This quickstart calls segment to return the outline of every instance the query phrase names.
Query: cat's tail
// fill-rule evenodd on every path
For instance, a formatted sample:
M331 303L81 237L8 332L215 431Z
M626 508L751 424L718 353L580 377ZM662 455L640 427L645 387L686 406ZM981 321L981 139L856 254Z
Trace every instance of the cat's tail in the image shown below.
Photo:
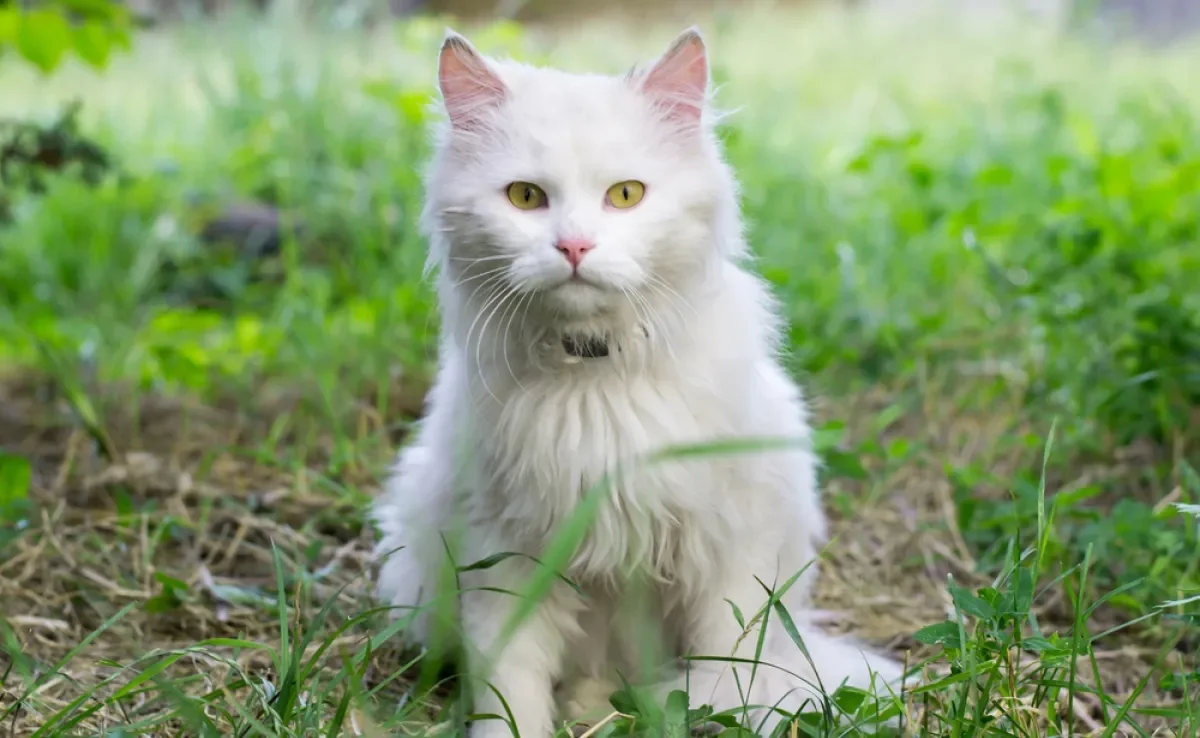
M826 704L833 702L833 696L843 685L874 694L881 704L892 697L901 695L904 669L901 663L870 648L852 637L829 634L810 623L797 622L795 631L788 634L791 642L797 634L804 646L803 650L792 643L787 665L791 673L802 679L784 678L785 686L773 692L770 703L784 712L768 711L760 716L762 727L760 735L774 735L787 714L824 712ZM897 714L876 723L860 724L856 727L861 734L874 734L878 725L899 726Z
M794 645L797 652L792 662L799 658L802 667L801 672L816 673L809 688L810 696L831 695L844 685L874 693L881 698L900 693L904 668L901 663L870 648L853 637L828 634L812 624L796 623L796 629L807 655Z
M795 630L772 629L767 639L774 644L756 658L755 677L746 679L751 667L742 662L731 668L742 675L734 678L728 667L717 667L712 662L690 664L665 691L684 688L693 707L708 703L718 712L732 710L736 715L739 705L750 707L748 726L764 737L774 735L789 715L822 712L840 687L847 686L873 693L882 704L893 695L901 695L902 664L849 637L832 635L809 623L797 621ZM881 722L896 726L898 717L894 716ZM868 726L858 725L861 733L875 732ZM804 648L795 643L797 635Z

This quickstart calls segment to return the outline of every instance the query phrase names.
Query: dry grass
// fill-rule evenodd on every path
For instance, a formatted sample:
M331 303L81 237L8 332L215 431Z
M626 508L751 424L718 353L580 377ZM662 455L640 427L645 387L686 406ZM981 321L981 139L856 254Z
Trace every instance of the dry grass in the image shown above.
M209 695L239 675L268 674L272 667L269 651L194 646L211 639L232 638L278 647L281 635L274 614L276 571L272 547L277 547L288 569L313 575L292 617L303 623L330 600L341 619L371 608L368 579L372 531L362 524L362 505L330 493L331 485L374 493L387 452L334 480L325 479L320 438L301 465L282 464L237 452L289 410L286 405L258 408L201 405L177 398L109 394L101 401L112 457L77 421L69 403L56 398L53 383L29 375L0 383L0 445L33 460L32 497L41 511L36 534L23 537L0 567L0 602L25 654L46 665L72 658L25 701L35 708L15 712L7 729L11 735L32 735L45 719L97 684L107 685L93 696L97 701L126 683L112 675L138 655L186 652L162 673L188 694ZM1009 419L1019 415L960 413L960 398L932 393L920 411L885 430L880 440L904 437L923 448L874 492L843 482L833 484L826 496L852 495L857 502L850 515L834 513L834 540L820 580L818 599L827 627L875 641L914 665L937 651L911 639L915 630L954 615L945 585L949 574L962 585L988 585L956 527L947 480L936 459L983 462L999 470L1014 469L1029 460L995 455L1000 437L1022 431ZM1154 634L1128 629L1097 646L1102 681L1111 697L1123 699L1154 664L1160 649ZM80 726L98 732L174 708L156 694L102 707ZM850 403L829 402L822 412L849 418L851 445L860 439L893 395L882 388ZM403 699L404 680L393 681L404 656L392 644L375 654L364 688L388 681L395 700ZM1070 603L1055 591L1037 605L1036 616L1047 630L1068 630L1072 621ZM333 641L323 664L331 675L343 666L340 657L360 647L371 631L355 628ZM186 582L187 596L166 612L152 611L163 590L161 574ZM1079 726L1103 729L1098 703L1084 695L1074 705ZM1092 625L1093 631L1118 625L1120 615L1103 611ZM78 650L78 645L131 603L134 608ZM17 695L9 690L0 702L6 709Z
M275 572L272 546L301 571L318 572L307 592L319 605L335 597L337 609L355 613L366 607L366 571L369 533L360 524L360 511L321 492L310 473L244 457L235 451L246 436L262 429L253 418L229 408L205 407L159 397L107 398L106 428L113 447L111 459L74 419L68 404L52 400L49 385L31 379L7 382L0 390L5 423L0 424L0 444L34 461L32 496L41 512L37 534L23 538L0 568L0 599L28 657L55 664L124 606L134 604L128 615L94 639L37 692L35 703L52 713L114 673L111 665L156 650L185 649L207 639L227 637L278 644L278 625L269 615L274 604ZM201 652L176 662L173 673L191 678L191 688L202 694L226 682L228 666ZM153 613L145 610L164 589L157 575L166 574L188 584L188 598L167 612ZM248 672L268 667L266 651L249 651L234 658ZM12 725L21 736L40 726L43 716L24 710ZM130 717L101 711L92 720L97 730ZM256 593L264 600L256 605L229 600ZM117 499L127 500L136 513L120 511ZM298 618L311 616L311 602L299 610ZM317 545L321 553L305 561Z

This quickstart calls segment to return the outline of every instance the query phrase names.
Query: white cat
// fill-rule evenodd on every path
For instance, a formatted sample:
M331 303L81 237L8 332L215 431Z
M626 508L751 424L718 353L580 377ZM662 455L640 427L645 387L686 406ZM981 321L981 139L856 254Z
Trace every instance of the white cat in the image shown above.
M763 585L778 587L814 559L826 534L803 396L776 359L781 325L766 284L739 264L746 257L736 184L713 135L705 44L691 28L650 68L619 76L584 75L483 58L462 36L449 32L439 57L439 82L448 122L439 126L422 224L430 239L443 321L439 372L422 422L374 511L381 532L378 595L391 605L428 605L436 596L448 549L459 566L507 552L523 554L459 574L462 637L467 645L475 712L510 716L522 737L548 737L570 712L602 706L620 675L639 674L646 646L628 615L636 605L651 613L668 658L688 655L753 659L759 643L754 624L746 636L731 604L749 621L768 599ZM752 687L747 664L700 660L659 688L687 687L694 707L707 703L720 710L755 704L797 709L818 677L830 693L843 682L869 688L872 670L891 682L901 675L898 664L815 630L806 620L815 565L783 596L819 672L816 676L773 610ZM521 592L557 527L607 474L613 479L565 573L578 589L559 581L497 652L497 640ZM631 462L665 446L748 438L793 439L793 446L637 465ZM421 614L408 636L432 646L441 620ZM510 735L508 723L494 720L473 723L472 736Z

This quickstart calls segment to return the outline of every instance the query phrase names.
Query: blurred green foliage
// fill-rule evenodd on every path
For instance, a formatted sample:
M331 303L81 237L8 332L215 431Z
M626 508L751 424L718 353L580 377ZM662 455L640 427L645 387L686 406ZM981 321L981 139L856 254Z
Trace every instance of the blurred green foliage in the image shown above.
M105 66L113 52L130 46L130 14L123 5L113 0L49 0L36 3L0 2L0 56L12 51L45 74L50 74L72 53L92 67L101 68Z

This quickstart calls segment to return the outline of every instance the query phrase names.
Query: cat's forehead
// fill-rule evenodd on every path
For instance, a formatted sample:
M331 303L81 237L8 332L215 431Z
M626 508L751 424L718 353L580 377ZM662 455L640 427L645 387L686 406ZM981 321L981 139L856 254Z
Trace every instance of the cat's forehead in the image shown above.
M613 76L576 74L550 69L525 67L509 71L504 77L509 93L505 108L505 117L515 140L509 140L523 150L522 154L545 164L569 154L579 166L604 170L608 164L622 168L621 159L632 156L649 140L653 124L648 103L627 79Z
M551 68L522 67L507 68L503 76L510 91L510 109L513 114L526 118L531 124L544 123L552 124L567 120L582 124L594 120L629 116L642 110L640 97L626 79L609 75L573 73Z

